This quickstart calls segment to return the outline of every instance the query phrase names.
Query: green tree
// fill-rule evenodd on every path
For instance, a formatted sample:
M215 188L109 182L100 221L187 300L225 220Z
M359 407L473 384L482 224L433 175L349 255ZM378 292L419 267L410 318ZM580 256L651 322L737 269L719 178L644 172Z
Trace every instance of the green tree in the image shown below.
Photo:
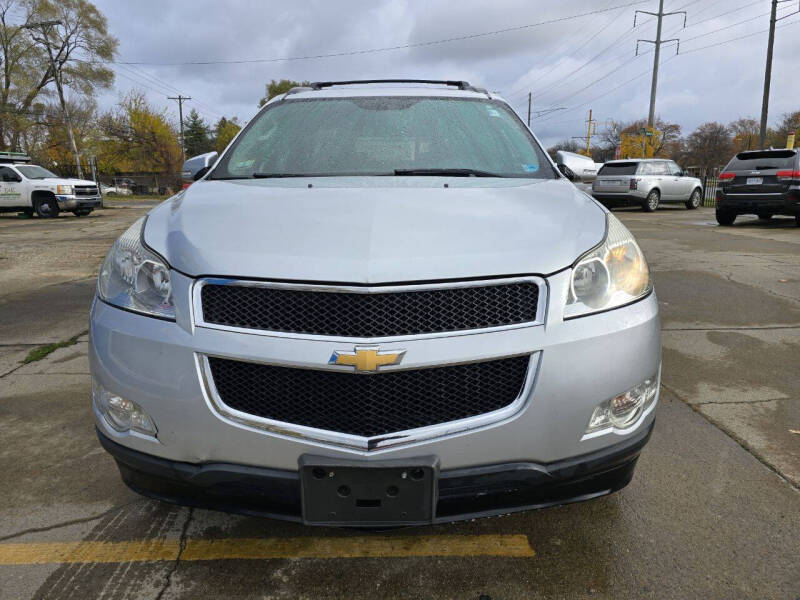
M3 0L0 5L0 146L11 149L20 149L22 138L29 128L40 126L44 103L48 96L48 87L55 82L54 74L79 102L93 97L97 90L110 87L113 81L113 71L106 66L106 62L114 59L118 43L117 39L108 33L106 18L95 6L86 0L30 0L19 2L15 0ZM57 20L61 23L50 27L44 32L40 29L23 29L24 25L47 20ZM50 53L55 64L55 74L52 67ZM21 17L22 23L12 23Z
M259 102L259 108L275 96L288 92L291 88L310 85L309 81L296 82L296 81L285 79L278 80L280 81L272 80L266 85L266 94Z
M192 109L187 117L184 121L184 141L186 156L190 157L210 151L213 146L208 125L195 109Z
M238 121L237 117L233 117L229 120L224 117L221 117L214 127L214 131L215 135L214 140L214 150L220 153L223 151L240 130L241 126Z

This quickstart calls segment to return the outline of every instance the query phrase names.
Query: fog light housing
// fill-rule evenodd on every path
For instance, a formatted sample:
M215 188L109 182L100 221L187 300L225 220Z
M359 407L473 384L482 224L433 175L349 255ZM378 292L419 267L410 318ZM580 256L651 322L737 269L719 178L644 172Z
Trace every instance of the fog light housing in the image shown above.
M152 419L143 408L136 403L112 393L93 380L92 385L93 400L97 409L111 428L121 433L132 431L151 437L156 437L157 429Z
M590 434L615 430L625 430L631 428L654 402L656 398L660 382L660 370L636 386L618 395L599 404L594 410L587 427L585 433Z

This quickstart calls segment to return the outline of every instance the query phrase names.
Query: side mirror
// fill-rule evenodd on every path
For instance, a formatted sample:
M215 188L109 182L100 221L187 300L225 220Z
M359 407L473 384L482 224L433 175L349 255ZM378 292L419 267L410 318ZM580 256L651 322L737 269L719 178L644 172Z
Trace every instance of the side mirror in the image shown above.
M561 172L567 179L571 181L575 181L576 179L575 173L569 167L564 164L559 164L558 167Z
M184 164L182 170L182 179L186 182L191 182L196 181L204 176L209 171L216 161L219 156L218 152L209 152L188 159Z

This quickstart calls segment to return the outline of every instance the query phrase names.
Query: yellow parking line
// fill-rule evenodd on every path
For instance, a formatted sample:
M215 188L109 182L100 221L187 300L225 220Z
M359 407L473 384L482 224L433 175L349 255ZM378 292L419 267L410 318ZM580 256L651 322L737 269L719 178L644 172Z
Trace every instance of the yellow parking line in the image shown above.
M488 535L386 536L267 538L261 539L189 539L186 544L180 560L191 561L231 559L334 558L407 557L465 557L472 556L531 557L535 555L525 535ZM0 565L17 565L55 563L107 563L175 560L180 550L180 541L174 540L143 540L116 542L85 541L77 542L8 543L0 545Z

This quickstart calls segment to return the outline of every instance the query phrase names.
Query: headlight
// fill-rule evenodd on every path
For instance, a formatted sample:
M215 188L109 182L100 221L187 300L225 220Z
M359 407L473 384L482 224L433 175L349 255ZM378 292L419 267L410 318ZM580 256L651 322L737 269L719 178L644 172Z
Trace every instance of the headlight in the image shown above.
M607 217L607 231L605 240L598 246L581 257L573 268L565 313L565 318L572 318L610 309L630 303L648 294L652 289L648 266L641 250L631 234L617 218L609 213Z
M133 311L163 318L174 319L175 315L172 297L169 267L163 259L145 247L141 241L145 218L141 218L117 239L103 262L98 278L98 294L100 298L110 304Z
M57 193L61 195L72 195L74 192L74 187L70 185L57 185Z

